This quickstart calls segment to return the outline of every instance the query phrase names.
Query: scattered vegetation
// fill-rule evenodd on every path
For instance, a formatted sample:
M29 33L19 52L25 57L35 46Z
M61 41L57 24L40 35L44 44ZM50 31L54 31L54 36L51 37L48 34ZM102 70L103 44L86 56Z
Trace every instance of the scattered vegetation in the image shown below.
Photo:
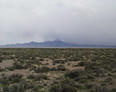
M60 48L42 48L38 49L32 48L25 49L27 48L22 49L18 48L14 48L10 49L11 48L6 48L2 49L1 47L0 52L0 92L116 92L116 49L85 49L77 48L79 49L73 48L66 48L68 49Z

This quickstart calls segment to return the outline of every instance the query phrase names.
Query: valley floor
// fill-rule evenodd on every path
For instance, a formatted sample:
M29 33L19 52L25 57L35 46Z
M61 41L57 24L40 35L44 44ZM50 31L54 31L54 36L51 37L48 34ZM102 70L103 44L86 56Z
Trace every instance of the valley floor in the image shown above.
M2 49L1 47L0 52L0 92L116 92L116 49L103 49L98 48L94 49L90 48L89 49L81 48L41 48L16 48L6 48Z

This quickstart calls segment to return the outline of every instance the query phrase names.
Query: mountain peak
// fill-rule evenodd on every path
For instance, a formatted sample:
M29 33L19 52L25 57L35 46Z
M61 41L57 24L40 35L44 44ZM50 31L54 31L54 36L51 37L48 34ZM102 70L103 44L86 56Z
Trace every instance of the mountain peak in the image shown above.
M56 41L63 42L61 39L57 39L53 40Z
M32 42L28 42L33 44L34 43L38 43L34 41L30 41Z

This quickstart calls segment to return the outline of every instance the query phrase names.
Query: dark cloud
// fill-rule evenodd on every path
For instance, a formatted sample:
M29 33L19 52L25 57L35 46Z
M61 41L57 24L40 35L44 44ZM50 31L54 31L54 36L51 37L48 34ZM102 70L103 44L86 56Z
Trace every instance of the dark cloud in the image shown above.
M0 0L0 44L14 43L21 42L34 41L38 41L53 40L58 38L66 41L69 42L84 44L101 44L116 45L115 41L116 37L116 12L115 14L116 6L116 1L114 0L48 0L50 1L44 0Z

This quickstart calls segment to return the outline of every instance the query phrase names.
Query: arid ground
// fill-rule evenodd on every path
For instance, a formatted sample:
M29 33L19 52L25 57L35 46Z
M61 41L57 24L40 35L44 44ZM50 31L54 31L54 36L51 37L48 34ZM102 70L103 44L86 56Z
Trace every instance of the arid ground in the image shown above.
M36 49L32 48L15 48L9 49L11 48L6 48L2 49L1 47L0 52L0 92L116 92L116 49L101 49L73 48L40 48Z

